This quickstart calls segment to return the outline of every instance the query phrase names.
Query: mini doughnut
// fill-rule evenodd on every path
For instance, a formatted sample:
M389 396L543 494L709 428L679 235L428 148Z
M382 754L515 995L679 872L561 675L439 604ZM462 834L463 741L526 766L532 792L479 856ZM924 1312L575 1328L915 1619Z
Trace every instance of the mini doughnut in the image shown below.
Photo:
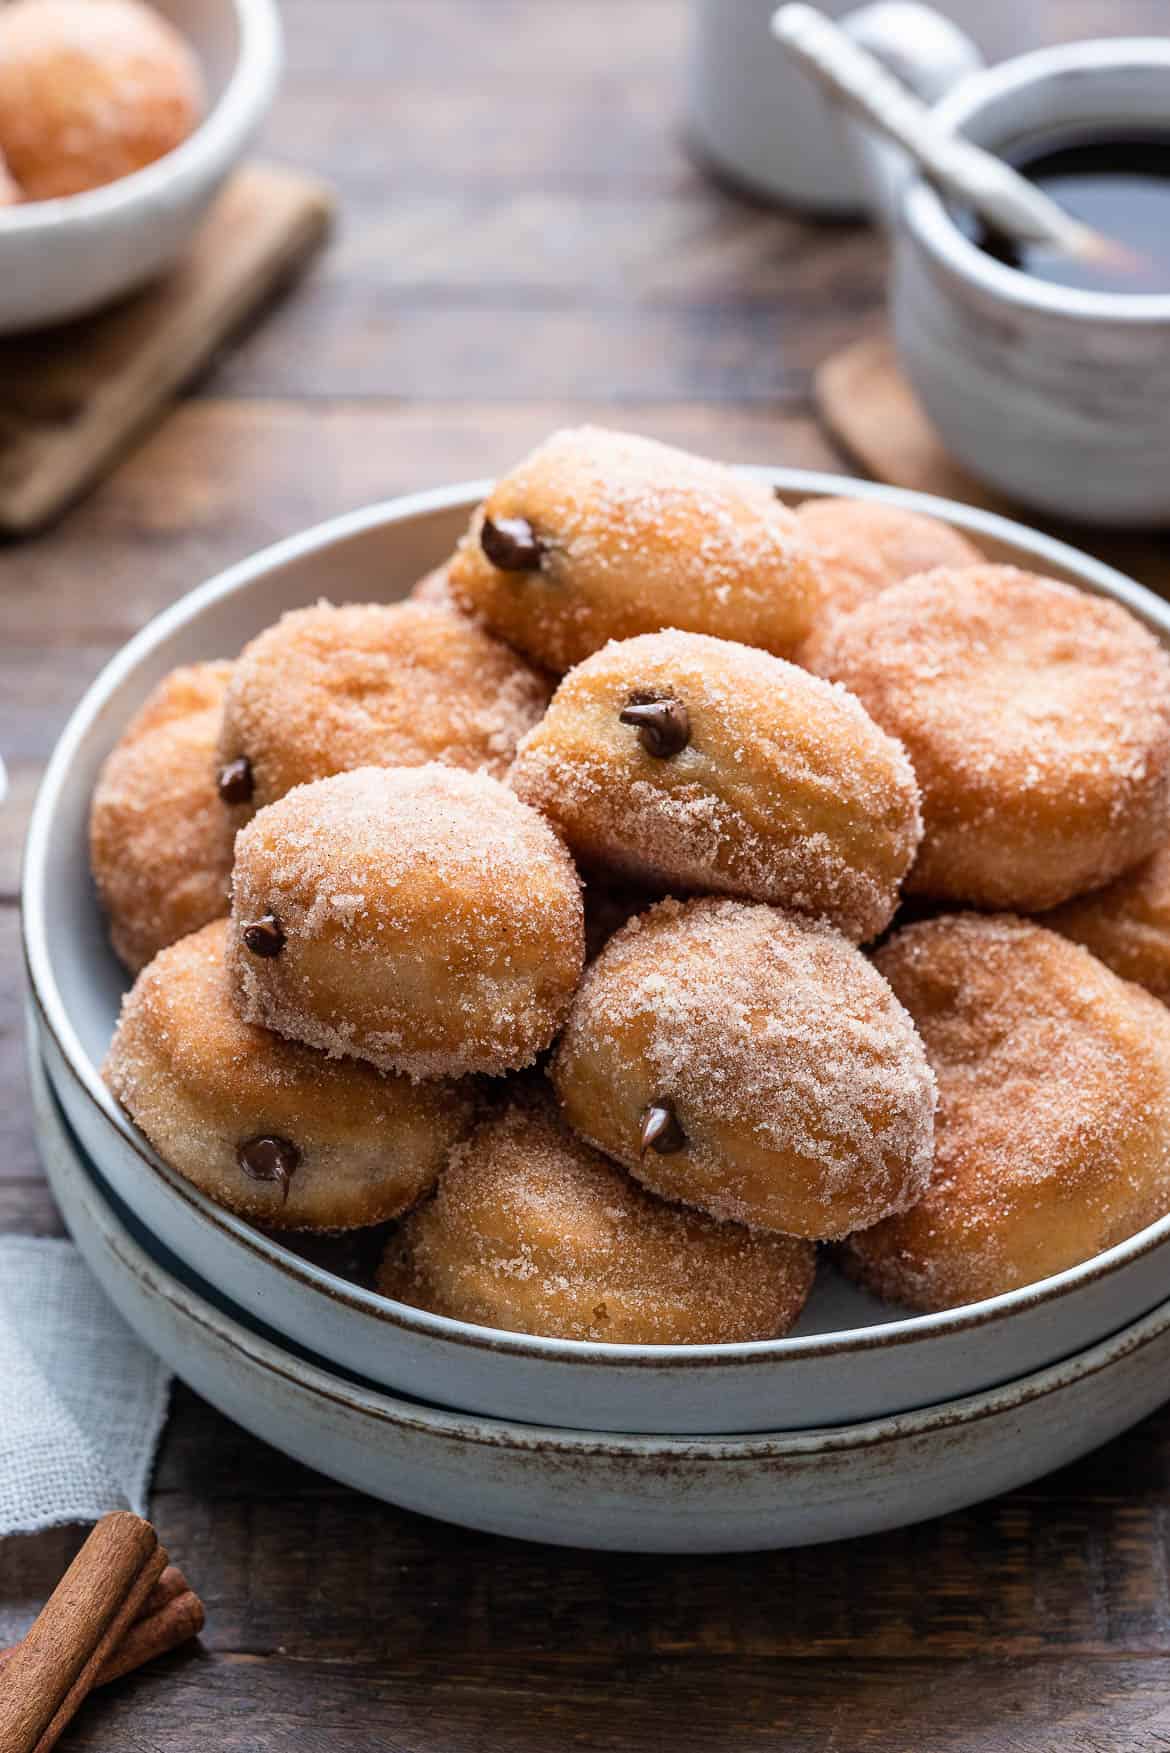
M364 765L411 766L431 761L504 775L522 734L536 722L547 704L548 686L529 665L466 618L420 602L335 606L323 603L289 613L251 642L241 654L227 699L219 755L225 801L240 808L237 822L301 784Z
M719 635L787 655L810 630L820 600L821 578L795 517L762 481L647 439L587 427L556 433L496 485L478 512L450 567L451 591L501 636L552 671L561 673L613 640L672 626Z
M834 625L818 658L818 669L855 691L880 725L904 743L922 788L925 834L906 889L935 897L1023 911L1042 910L1109 881L1154 851L1170 831L1170 658L1150 633L1121 605L1010 567L985 565L957 571L940 570L895 586Z
M94 791L89 822L90 865L108 919L115 952L132 972L137 972L162 948L227 913L234 833L216 793L213 762L232 665L223 662L192 665L172 672L153 691L106 760Z
M479 1124L470 1140L456 1147L433 1198L413 1212L389 1243L377 1285L384 1294L448 1317L513 1332L623 1344L720 1344L778 1337L790 1328L807 1300L815 1271L815 1249L807 1242L763 1234L666 1204L643 1191L626 1174L568 1131L548 1097L524 1091Z
M363 768L298 788L260 812L236 839L230 961L241 1016L333 1054L353 1054L417 1078L501 1072L529 1065L555 1038L581 974L584 950L580 884L568 853L543 819L490 777L431 764L417 768Z
M630 1169L651 1191L722 1218L809 1239L840 1237L914 1203L925 1190L930 1173L934 1082L912 1021L865 957L829 925L803 921L765 906L709 898L682 903L666 900L619 932L586 971L553 1064L552 1076L566 1119L580 1135Z
M221 919L158 953L127 994L102 1074L109 1088L166 1162L217 1203L275 1228L342 1230L377 1223L401 1214L430 1187L448 1151L470 1121L467 1091L440 1083L417 1086L355 1060L334 1060L239 1019L231 1001L224 963L227 923Z
M1170 1004L1170 841L1149 858L1130 870L1107 887L1075 899L1042 916L1039 922L1083 945L1122 978L1138 983L1165 1004Z
M953 568L979 564L984 556L972 541L943 520L884 502L838 497L827 497L806 501L795 509L802 528L821 560L824 599L812 632L796 652L796 661L815 668L817 653L830 624L890 587L920 573L942 566Z
M745 896L829 919L856 942L877 935L889 922L921 835L917 782L904 752L847 692L764 652L710 637L671 630L610 644L569 672L544 718L522 741L509 781L520 796L543 812L579 857L663 889L702 890Z
M204 105L202 79L194 54L181 35L155 9L136 0L17 0L0 8L0 145L13 177L29 202L72 195L109 183L145 167L179 145L195 129Z
M842 1254L847 1271L879 1295L923 1311L949 1308L1007 1292L1083 1262L1170 1211L1170 1014L1139 987L1120 980L1085 950L1050 931L1013 917L965 914L924 921L895 934L874 958L921 1030L939 1086L935 1167L929 1190L917 1206L851 1238Z

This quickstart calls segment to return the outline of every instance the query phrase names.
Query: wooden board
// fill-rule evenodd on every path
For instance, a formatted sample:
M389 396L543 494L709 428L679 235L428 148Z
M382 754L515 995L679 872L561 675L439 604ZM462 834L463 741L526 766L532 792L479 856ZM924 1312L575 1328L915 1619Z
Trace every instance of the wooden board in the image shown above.
M858 341L830 356L818 369L813 382L819 412L828 431L872 477L889 484L946 497L994 511L1047 530L1117 566L1163 596L1170 596L1170 542L1165 535L1117 534L1045 520L978 481L951 458L899 368L891 340L882 332Z
M235 175L206 217L189 253L167 278L111 309L62 328L0 341L0 531L23 534L51 521L86 488L94 484L180 390L206 366L226 339L277 294L326 236L333 200L325 185L302 174L266 165L251 165Z

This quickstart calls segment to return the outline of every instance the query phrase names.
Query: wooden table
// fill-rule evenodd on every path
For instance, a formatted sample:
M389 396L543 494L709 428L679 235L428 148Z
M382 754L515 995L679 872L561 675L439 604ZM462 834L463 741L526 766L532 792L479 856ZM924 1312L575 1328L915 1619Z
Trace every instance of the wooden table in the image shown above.
M0 748L9 762L15 798L0 818L0 1229L60 1233L34 1149L23 1075L15 898L20 835L39 772L65 716L97 668L150 615L205 576L268 541L377 496L501 469L556 423L598 418L729 457L842 468L809 414L809 373L828 352L878 318L883 252L871 234L844 226L814 228L740 202L702 180L679 145L678 106L686 7L672 0L284 0L290 50L286 88L267 140L275 155L331 176L343 197L343 229L307 284L239 344L111 481L51 535L0 551ZM177 1750L510 1753L539 1748L1048 1749L1151 1749L1170 1745L1170 1410L1071 1469L995 1503L889 1536L788 1554L687 1560L577 1554L483 1538L389 1509L336 1486L266 1449L179 1388L158 1469L154 1509L166 1542L207 1599L204 1647L91 1699L64 1746L122 1753ZM990 52L1106 30L1164 30L1167 0L966 0ZM0 1546L0 1644L20 1634L77 1541L68 1531Z

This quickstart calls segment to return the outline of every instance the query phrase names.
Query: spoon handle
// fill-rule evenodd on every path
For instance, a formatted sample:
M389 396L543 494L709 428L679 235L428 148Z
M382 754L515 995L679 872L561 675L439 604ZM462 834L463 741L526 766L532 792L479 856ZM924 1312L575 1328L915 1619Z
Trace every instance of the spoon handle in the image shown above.
M790 56L820 83L828 95L902 147L933 181L976 211L996 230L1016 240L1047 244L1073 256L1099 255L1106 241L1077 221L1001 159L937 125L928 106L905 88L870 52L815 7L792 0L773 14L771 30Z

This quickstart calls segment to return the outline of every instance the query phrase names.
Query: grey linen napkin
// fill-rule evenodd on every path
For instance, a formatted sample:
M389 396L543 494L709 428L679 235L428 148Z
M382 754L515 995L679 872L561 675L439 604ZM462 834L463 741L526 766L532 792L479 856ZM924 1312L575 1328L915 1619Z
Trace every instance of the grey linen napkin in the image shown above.
M5 1236L0 1237L0 1536L74 1522L91 1522L113 1508L128 1508L144 1516L156 1444L166 1415L170 1381L169 1372L140 1342L110 1304L72 1244L58 1240Z

